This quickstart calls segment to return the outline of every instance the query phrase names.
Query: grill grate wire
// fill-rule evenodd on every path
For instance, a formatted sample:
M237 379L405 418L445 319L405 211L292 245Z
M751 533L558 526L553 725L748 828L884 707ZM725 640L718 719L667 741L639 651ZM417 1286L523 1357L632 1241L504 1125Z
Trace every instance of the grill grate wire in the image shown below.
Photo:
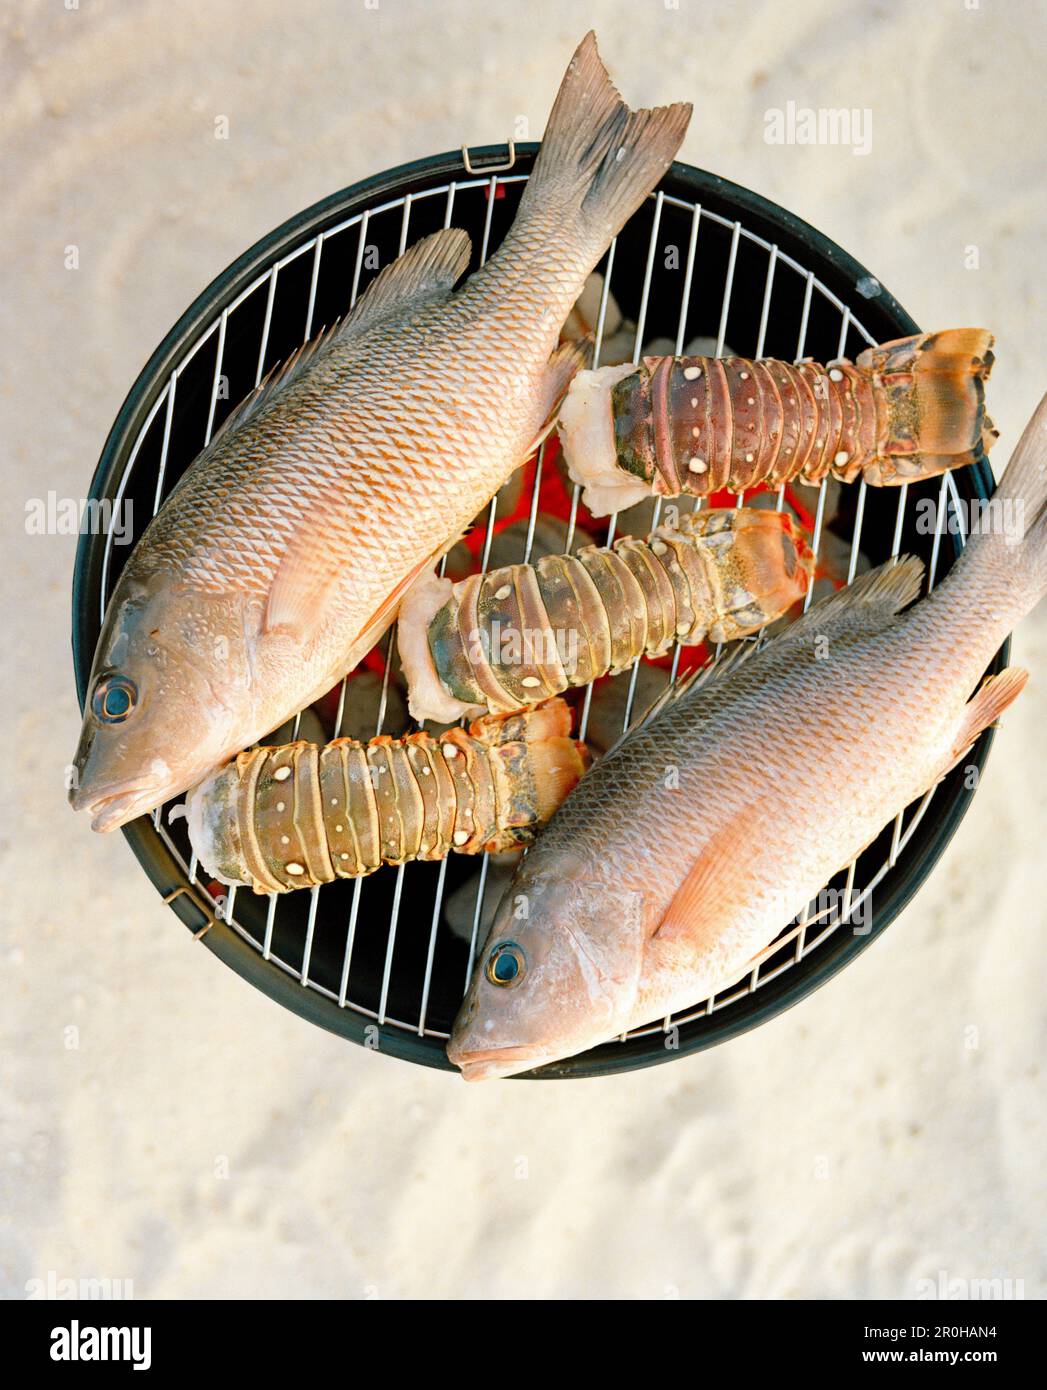
M115 496L114 517L122 501L144 441L161 409L164 420L152 514L165 497L177 388L185 372L201 350L216 337L215 361L202 448L211 440L220 390L229 317L252 297L264 291L265 305L254 377L255 386L263 377L280 271L303 256L313 255L302 341L311 337L324 248L340 233L359 228L348 307L358 299L370 224L380 216L400 211L398 255L408 247L413 206L426 199L444 198L443 227L451 226L462 195L487 197L479 262L487 260L495 204L500 188L525 181L527 174L491 175L406 194L358 213L304 241L253 280L190 344L150 408L132 447ZM690 218L675 344L677 354L683 351L702 226L709 223L731 234L716 337L716 356L724 352L740 243L766 253L766 267L754 356L762 358L771 317L772 294L782 267L801 277L804 285L794 359L803 359L813 302L831 306L840 316L837 356L844 357L851 332L866 346L875 341L847 305L803 265L748 228L696 203L659 191L649 196L653 206L632 360L638 363L644 342L660 228L665 206L686 213ZM235 886L218 905L222 918L266 960L311 989L378 1023L442 1041L450 1034L429 1021L434 968L440 939L449 860L439 862L431 911L417 1018L392 1017L388 1007L407 864L377 871L395 877L377 1009L352 997L353 963L364 880L353 883L338 992L309 976L321 894L334 885L311 889L301 964L297 966L275 953L274 936L281 895L270 895L261 939L237 918ZM720 1011L766 985L820 947L842 925L847 925L896 863L933 800L933 788L918 803L899 814L893 825L889 854L859 890L855 888L857 860L846 867L842 910L810 907L755 959L751 973L727 992L698 1002L690 1009L630 1031L628 1037L650 1036ZM941 477L927 587L934 587L946 523L965 540L962 506L952 474ZM475 961L489 862L485 853L480 860L463 992ZM594 366L599 364L618 243L617 237L607 252L595 337ZM545 457L544 443L536 458L522 561L529 561L534 540ZM153 826L192 884L200 870L194 854L187 859L163 819L162 808L153 813ZM859 482L846 581L855 577L861 544L867 488ZM99 598L102 617L111 588L113 530L105 538ZM891 556L899 555L909 495L909 484L899 487ZM818 487L811 545L817 557L822 540L827 489L824 480ZM488 569L497 504L495 497L487 510L481 569ZM386 661L374 733L381 733L386 714L391 661ZM566 549L575 548L580 489L574 487L570 505ZM640 660L629 672L624 727L632 721ZM349 695L348 675L340 684L334 735L342 733ZM586 738L594 687L588 686L581 702L578 737ZM614 541L617 514L609 519L604 544ZM677 673L681 647L675 644L670 675ZM652 526L658 524L663 500L654 502ZM393 652L395 626L381 641ZM722 653L719 647L700 680L706 677ZM784 507L785 486L778 489L776 509ZM792 943L791 953L765 968ZM298 737L300 713L294 719L293 736ZM814 591L809 589L804 606L809 607Z

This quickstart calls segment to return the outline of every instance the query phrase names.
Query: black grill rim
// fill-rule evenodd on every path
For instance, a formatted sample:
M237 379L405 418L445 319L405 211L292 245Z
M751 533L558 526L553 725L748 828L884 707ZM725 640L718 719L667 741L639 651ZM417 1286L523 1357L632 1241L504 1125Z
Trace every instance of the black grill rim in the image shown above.
M975 791L961 785L950 799L936 794L903 857L883 881L870 931L864 936L837 930L817 952L737 1002L678 1027L678 1047L667 1049L660 1034L631 1038L541 1068L519 1079L566 1079L612 1075L662 1062L720 1044L773 1018L828 981L883 933L911 900L944 851L970 805ZM155 393L204 327L256 277L302 241L377 203L455 180L462 182L485 175L484 165L503 162L506 151L501 145L470 149L471 174L458 150L407 163L345 188L293 216L241 255L195 299L147 361L122 405L102 450L88 496L95 500L112 495ZM440 1040L384 1025L301 984L247 943L230 925L214 917L206 892L189 884L147 815L122 829L145 873L177 916L224 964L284 1007L324 1029L385 1054L452 1072ZM871 276L861 264L812 226L752 191L699 168L674 162L658 187L668 195L690 200L744 225L804 265L845 303L853 302L856 283ZM72 650L78 698L82 710L100 624L97 607L105 538L82 533L78 544L72 587ZM862 322L879 342L921 331L914 320L882 285L879 294L863 303ZM954 474L959 494L969 499L990 497L995 482L987 461ZM530 172L539 144L517 144L512 174ZM991 727L980 736L968 761L982 771L995 733ZM1010 640L1005 641L989 669L997 673L1008 663ZM948 536L957 553L960 539Z

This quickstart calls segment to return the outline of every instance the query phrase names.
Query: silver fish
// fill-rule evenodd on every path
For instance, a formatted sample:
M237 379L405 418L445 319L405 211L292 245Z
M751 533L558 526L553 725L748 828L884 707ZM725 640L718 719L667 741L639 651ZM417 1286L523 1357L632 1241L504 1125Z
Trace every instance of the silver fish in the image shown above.
M71 803L91 813L96 830L110 830L172 797L327 691L380 637L412 579L448 548L552 424L560 398L587 351L570 342L556 351L559 332L588 276L614 236L668 167L688 125L689 105L631 112L615 91L589 33L567 69L514 224L495 256L454 293L471 255L468 236L455 228L427 237L381 273L342 325L304 348L240 407L188 471L138 543L116 587L103 624L90 680Z
M500 906L451 1037L447 1053L468 1080L510 1075L582 1051L698 1002L746 975L756 954L906 806L939 781L1021 691L1028 673L1011 667L978 686L982 672L1012 627L1047 592L1047 396L1020 441L996 497L996 526L973 536L944 582L918 604L923 565L913 558L873 571L819 605L765 647L699 686L685 688L621 741L572 792L520 866ZM1020 541L1013 534L1013 517L1025 518Z

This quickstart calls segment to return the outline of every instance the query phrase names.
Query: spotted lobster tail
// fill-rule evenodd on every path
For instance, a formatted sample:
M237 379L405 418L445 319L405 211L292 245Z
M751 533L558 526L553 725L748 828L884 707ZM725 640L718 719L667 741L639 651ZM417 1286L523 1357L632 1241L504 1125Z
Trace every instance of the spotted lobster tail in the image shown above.
M675 644L731 641L769 625L805 595L813 572L813 555L789 516L766 508L730 508L687 513L676 528L660 527L647 541L623 537L611 547L584 546L577 554L544 556L536 565L514 564L458 582L429 580L409 596L399 616L400 653L414 718L456 718L485 708L497 713L513 710L630 667L641 655L661 656Z
M213 773L188 793L184 809L192 845L201 863L223 883L248 884L263 894L367 875L384 863L443 859L452 851L470 853L527 845L583 774L589 760L585 748L570 738L571 713L562 700L554 700L541 707L503 719L487 716L465 729L453 728L436 738L421 732L397 739L382 735L366 744L341 738L322 747L306 742L253 748Z
M668 168L684 136L692 110L690 103L633 111L622 100L600 59L594 35L590 30L571 59L549 117L538 158L521 201L517 222L521 226L540 218L561 238L566 225L577 239L592 249L594 262Z
M864 351L854 364L843 360L827 365L734 357L647 357L635 366L602 368L577 374L561 408L558 426L571 479L585 487L584 501L594 516L627 507L649 495L709 495L724 488L738 493L762 484L778 486L792 479L816 484L829 475L848 483L860 478L875 486L899 485L980 460L997 435L984 411L984 382L992 366L991 336L983 330L960 329L909 338Z
M861 471L867 483L886 487L931 477L961 466L981 462L998 435L984 407L984 384L993 368L992 335L983 329L955 329L909 337L862 351L854 367L868 376L879 404L881 421L875 454Z

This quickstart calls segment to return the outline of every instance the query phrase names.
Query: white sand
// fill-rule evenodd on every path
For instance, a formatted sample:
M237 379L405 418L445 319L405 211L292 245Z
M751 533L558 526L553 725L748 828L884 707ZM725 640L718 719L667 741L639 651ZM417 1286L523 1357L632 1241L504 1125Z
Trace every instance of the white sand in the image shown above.
M345 1045L280 1009L217 963L164 908L119 836L100 838L63 806L62 775L78 730L67 634L73 539L24 534L27 496L82 496L114 413L141 365L181 310L235 255L293 212L360 177L429 152L506 137L522 112L537 137L566 57L590 20L631 102L694 97L697 112L682 156L759 190L813 221L872 268L925 326L992 325L1000 361L990 391L1002 463L1043 387L1043 6L831 3L727 5L448 3L199 3L12 0L3 15L2 396L6 728L2 838L3 1000L0 1288L20 1298L31 1278L131 1278L137 1297L255 1295L912 1296L921 1277L1023 1279L1026 1296L1043 1296L1044 1162L1043 833L1047 822L1042 755L1047 708L1047 609L1024 625L1013 648L1034 679L1002 730L975 806L918 901L859 961L802 1006L731 1045L642 1074L572 1085L501 1083L475 1087ZM763 111L787 103L873 109L873 151L765 145ZM230 140L213 139L215 116L229 116ZM63 268L67 245L79 246L80 270ZM980 247L980 270L964 269L967 246Z

